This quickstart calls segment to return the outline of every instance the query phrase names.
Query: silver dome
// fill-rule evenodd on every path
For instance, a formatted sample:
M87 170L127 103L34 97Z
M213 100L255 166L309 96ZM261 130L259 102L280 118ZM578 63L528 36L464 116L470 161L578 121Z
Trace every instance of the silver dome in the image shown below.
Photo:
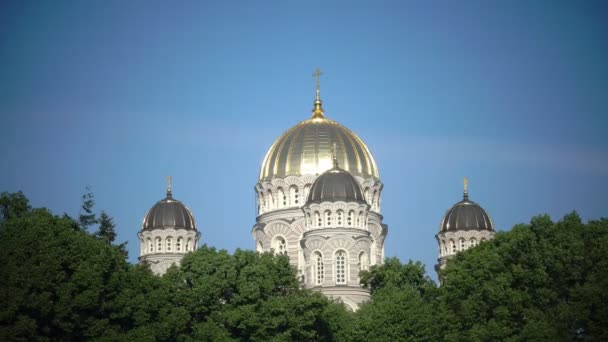
M146 230L158 228L180 228L192 230L196 230L196 226L194 218L189 209L181 202L172 198L171 190L169 190L166 197L158 202L149 210L144 219L142 225L142 230Z

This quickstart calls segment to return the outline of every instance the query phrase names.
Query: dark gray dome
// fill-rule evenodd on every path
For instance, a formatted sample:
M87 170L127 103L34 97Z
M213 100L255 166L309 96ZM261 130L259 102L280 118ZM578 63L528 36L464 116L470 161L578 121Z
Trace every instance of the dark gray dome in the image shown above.
M455 204L452 208L448 210L441 223L440 228L441 231L470 230L485 230L494 231L493 224L489 216L483 208L476 203L469 200L468 195L465 193L463 200Z
M170 189L167 193L167 197L157 202L149 211L145 217L142 224L142 230L145 230L159 228L180 228L192 230L196 230L194 218L189 209L181 202L173 198Z
M366 203L360 186L353 176L348 172L335 166L333 168L325 172L315 180L310 190L307 203L329 201L361 202Z

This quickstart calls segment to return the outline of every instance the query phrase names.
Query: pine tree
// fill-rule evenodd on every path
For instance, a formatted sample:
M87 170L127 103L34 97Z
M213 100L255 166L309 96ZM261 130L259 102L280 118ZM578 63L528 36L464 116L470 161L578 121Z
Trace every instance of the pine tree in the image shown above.
M102 211L99 218L99 226L98 231L94 234L99 237L103 240L109 245L113 243L116 238L115 225L113 221L113 218L108 215L105 211Z
M82 202L81 209L79 217L79 226L82 231L87 231L90 226L98 222L95 213L93 212L93 208L95 204L94 197L90 186L86 186L85 191L82 197Z

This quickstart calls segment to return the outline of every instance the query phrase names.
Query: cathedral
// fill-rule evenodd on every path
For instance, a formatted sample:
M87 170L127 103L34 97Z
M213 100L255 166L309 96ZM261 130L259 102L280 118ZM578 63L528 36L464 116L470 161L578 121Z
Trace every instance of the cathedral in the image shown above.
M384 262L384 243L389 229L381 213L381 195L383 188L378 167L368 146L352 131L326 116L320 94L319 73L318 68L314 75L316 79L316 93L311 116L287 130L271 145L262 163L255 189L257 201L257 216L251 231L256 251L286 255L305 286L341 301L353 310L370 297L369 291L360 286L359 272ZM154 273L163 274L173 264L178 264L185 253L196 250L200 236L191 211L181 202L173 198L169 179L166 197L155 204L145 216L138 236L140 241L140 262L149 264ZM449 209L440 225L440 230L436 237L439 247L438 271L450 256L494 237L494 228L489 216L478 204L469 200L465 182L464 199Z

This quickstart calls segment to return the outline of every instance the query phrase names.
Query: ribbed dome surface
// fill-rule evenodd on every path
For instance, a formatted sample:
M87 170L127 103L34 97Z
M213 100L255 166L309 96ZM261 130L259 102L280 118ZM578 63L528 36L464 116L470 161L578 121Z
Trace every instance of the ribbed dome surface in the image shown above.
M312 175L319 175L332 168L332 145L336 142L336 157L341 167L353 175L360 176L364 178L379 178L379 172L375 161L366 144L352 131L336 122L323 117L315 117L301 122L287 131L276 140L267 153L260 171L259 181L270 180L275 177L282 178L289 176Z
M317 178L313 184L310 191L307 202L339 201L350 202L354 201L359 202L365 202L365 200L361 189L358 183L350 173L340 168L335 167L332 169L327 171Z
M189 209L181 202L172 198L171 194L169 192L166 198L157 202L148 212L143 221L142 230L171 227L188 229L192 230L196 230L194 218Z
M483 208L476 203L469 200L467 195L465 195L462 201L458 202L452 208L448 210L441 223L440 228L441 231L468 230L485 230L494 231L493 224L489 216Z

